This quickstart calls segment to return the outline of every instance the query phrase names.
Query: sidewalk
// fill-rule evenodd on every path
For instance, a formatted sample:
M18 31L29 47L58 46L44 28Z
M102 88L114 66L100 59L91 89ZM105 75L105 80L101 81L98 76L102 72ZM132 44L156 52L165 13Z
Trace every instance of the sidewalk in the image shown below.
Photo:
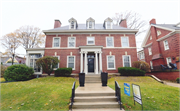
M167 85L175 87L179 87L180 89L180 84L171 82L163 81L165 85Z

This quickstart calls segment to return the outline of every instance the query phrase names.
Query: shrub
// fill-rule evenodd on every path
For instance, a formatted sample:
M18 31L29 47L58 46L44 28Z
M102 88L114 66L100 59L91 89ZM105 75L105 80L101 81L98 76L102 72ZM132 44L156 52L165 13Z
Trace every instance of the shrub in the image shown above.
M178 83L180 83L180 78L177 78L176 81Z
M132 67L134 67L142 70L146 72L149 72L150 71L150 67L149 64L143 61L136 61L132 63Z
M72 68L57 68L59 69L55 70L54 76L56 77L65 76L70 76L72 72Z
M118 72L119 72L121 76L144 76L145 75L145 71L143 71L137 68L131 67L120 67L119 69L118 67Z
M50 77L50 75L53 71L53 70L58 63L60 62L57 57L47 56L45 56L41 58L36 61L37 66L42 67L43 71L44 72L48 74Z
M4 74L6 69L7 69L7 66L1 65L1 76L2 78Z
M33 68L31 68L25 65L21 64L16 64L18 65L13 65L8 67L6 71L5 69L4 77L6 81L22 81L31 79L33 76L34 71Z

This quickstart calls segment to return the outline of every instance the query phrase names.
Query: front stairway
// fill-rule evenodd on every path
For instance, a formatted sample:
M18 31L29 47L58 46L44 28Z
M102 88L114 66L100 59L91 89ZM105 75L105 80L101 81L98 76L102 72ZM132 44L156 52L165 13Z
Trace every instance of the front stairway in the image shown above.
M109 87L108 86L104 87L102 87L101 79L99 74L97 75L87 75L89 74L85 75L85 86L83 87L78 87L75 91L75 95L74 102L72 108L73 111L120 111L120 106L116 100L115 93L115 91Z

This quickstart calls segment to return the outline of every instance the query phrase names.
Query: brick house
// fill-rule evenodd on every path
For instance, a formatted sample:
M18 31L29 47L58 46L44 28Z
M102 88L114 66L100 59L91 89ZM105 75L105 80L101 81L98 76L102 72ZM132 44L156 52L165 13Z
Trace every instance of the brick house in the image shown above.
M94 19L90 17L90 18L85 21L85 24L78 24L77 20L73 18L69 19L69 25L65 26L61 26L61 22L59 20L55 20L54 25L54 29L46 30L42 31L46 34L46 39L45 48L40 48L26 49L27 57L26 64L30 66L35 68L36 74L41 74L42 72L40 68L36 67L35 61L39 58L43 56L52 56L57 57L60 61L56 68L68 67L72 67L74 73L84 72L87 74L91 73L98 74L103 71L110 73L118 73L118 67L131 67L132 62L137 61L135 34L139 31L137 30L127 28L126 20L122 20L119 24L119 26L113 25L113 21L110 17L104 20L103 24L96 24Z
M137 55L138 61L145 61L144 50L141 50L137 52Z
M148 30L142 45L144 52L145 57L145 61L150 64L152 70L154 66L165 65L165 64L169 65L170 61L172 63L176 63L178 68L179 68L179 63L177 59L178 59L180 50L180 23L176 24L156 24L156 20L154 19L153 18L150 22L150 26Z

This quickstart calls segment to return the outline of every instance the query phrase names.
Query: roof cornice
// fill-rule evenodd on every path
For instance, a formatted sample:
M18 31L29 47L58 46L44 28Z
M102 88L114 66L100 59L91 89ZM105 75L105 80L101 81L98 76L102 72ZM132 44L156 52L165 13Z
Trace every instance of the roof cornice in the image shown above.
M142 43L141 47L144 47L147 41L150 34L151 24L148 29L144 39Z
M160 41L163 40L176 33L174 30L173 32L171 32L164 36L156 40L156 41Z
M175 31L176 30L172 29L166 27L158 26L154 24L151 24L151 26L155 26L154 27L162 29L171 31Z

